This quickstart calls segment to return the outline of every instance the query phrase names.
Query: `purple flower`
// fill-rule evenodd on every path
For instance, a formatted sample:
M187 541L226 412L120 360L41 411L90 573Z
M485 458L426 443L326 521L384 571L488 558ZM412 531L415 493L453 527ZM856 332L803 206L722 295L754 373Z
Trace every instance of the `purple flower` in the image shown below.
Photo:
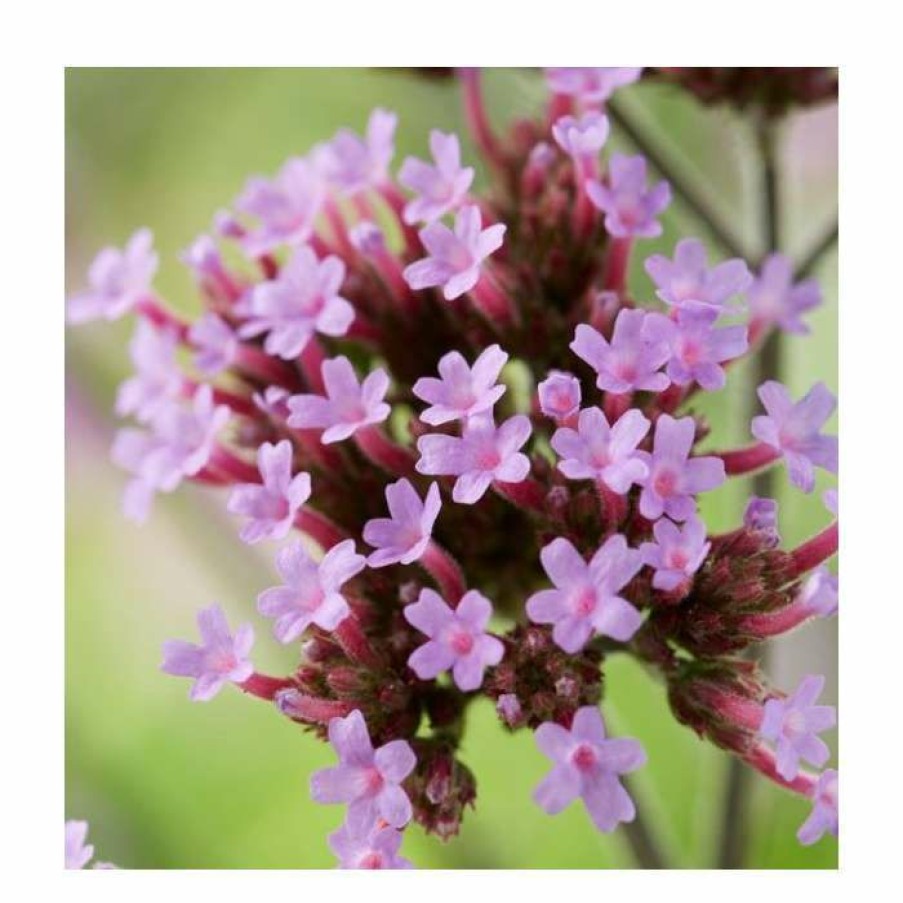
M568 155L578 161L593 160L606 142L610 131L608 117L596 111L587 111L579 119L569 115L560 118L552 125L552 134L559 147Z
M715 488L723 483L726 477L724 465L721 459L716 457L689 457L695 438L696 423L692 417L676 419L664 413L657 419L652 453L642 452L637 453L648 466L649 473L644 482L639 506L641 514L649 520L656 520L664 514L676 521L685 521L696 512L695 494Z
M712 545L706 541L706 526L695 514L681 528L665 518L658 519L653 528L655 542L645 542L639 547L644 563L655 570L652 583L655 588L667 592L673 591L687 582L703 563Z
M833 576L827 568L823 566L818 569L809 576L800 591L797 599L812 615L820 617L829 617L837 613L838 607L838 596L839 582L837 577Z
M322 207L324 196L322 180L308 161L300 158L292 158L286 162L276 177L272 180L256 177L249 180L235 204L240 211L260 220L260 227L244 236L241 243L249 255L256 256L266 254L284 244L301 245L312 235L316 218Z
M484 350L470 368L461 353L454 351L448 352L439 360L438 369L441 378L423 377L417 380L412 391L417 397L432 405L421 413L420 418L423 422L436 426L455 420L466 420L473 416L490 410L506 390L506 386L495 384L509 356L496 344Z
M239 348L239 342L234 330L226 321L214 313L208 311L192 325L189 331L189 338L195 349L194 362L199 372L209 377L214 377L231 366L235 362Z
M403 163L398 175L398 180L402 185L418 195L406 205L403 216L406 223L433 222L456 208L465 197L474 177L474 168L461 166L459 141L456 135L444 133L438 130L432 130L428 139L435 166L409 156Z
M642 616L631 604L616 594L639 572L643 565L640 553L628 547L624 536L615 533L600 547L588 564L568 540L559 537L543 548L540 555L543 566L556 589L542 590L532 595L525 606L531 622L542 624L553 624L553 639L565 652L575 653L582 649L593 633L608 636L621 641L628 641L640 626Z
M347 821L335 832L329 835L328 841L330 848L339 860L339 869L413 869L411 862L400 856L399 852L403 837L402 833L389 825L376 824L359 818Z
M575 97L586 103L603 103L608 100L617 88L628 85L638 80L642 72L642 67L561 67L557 68L546 68L545 73L548 86L555 94Z
M816 465L836 475L838 468L838 437L822 435L818 432L836 408L836 399L824 384L819 382L798 402L793 402L786 387L775 381L767 381L756 390L768 416L753 417L751 431L756 438L779 451L784 456L791 482L807 494L814 489Z
M555 722L547 722L536 728L535 737L539 750L554 763L553 768L534 791L534 800L547 814L554 815L562 811L579 796L596 828L603 832L611 832L620 822L631 822L635 816L635 806L619 780L619 775L636 770L646 763L646 754L638 741L627 738L607 739L602 715L593 705L577 709L570 731Z
M194 683L190 691L190 698L195 701L207 701L215 697L227 682L242 683L250 677L254 670L248 656L254 641L254 632L250 624L241 624L233 638L222 610L217 603L197 614L197 622L202 643L198 645L180 640L170 640L163 644L163 661L160 669L169 674L194 678Z
M115 320L127 313L148 293L158 266L158 255L154 252L152 233L147 229L140 229L130 238L124 250L108 247L100 251L90 266L88 273L89 289L70 297L67 307L67 317L70 323L78 324L100 319Z
M820 775L811 795L813 803L813 808L810 814L797 833L798 840L805 845L811 845L818 841L827 831L836 837L838 830L838 772L833 769L827 769Z
M354 318L354 310L351 304L339 294L345 275L345 265L338 257L330 256L321 261L308 246L297 248L275 280L258 285L240 307L240 312L250 318L239 329L239 335L245 338L267 333L263 349L269 354L291 361L298 356L315 333L336 337L345 335Z
M636 390L659 392L667 388L671 380L659 370L669 360L670 350L666 344L652 342L643 336L643 326L649 314L641 310L623 309L617 316L610 342L591 326L582 323L576 327L575 337L570 346L574 353L593 368L597 375L597 387L604 391L621 394Z
M306 429L312 428L325 429L320 440L326 444L342 441L364 426L379 423L387 419L392 409L383 401L389 385L389 377L381 367L374 370L360 383L351 363L344 355L323 362L321 370L326 390L326 397L312 394L294 395L287 401L291 413L288 422L291 427Z
M321 172L330 183L351 195L368 188L377 188L388 180L388 169L394 154L394 135L397 124L397 114L378 108L371 113L364 139L348 129L340 129L329 143L319 148L316 157Z
M285 585L267 589L258 596L258 610L264 617L275 618L274 635L283 644L297 639L311 623L327 631L332 631L349 615L350 607L340 591L345 583L365 568L367 559L355 553L355 542L350 539L339 543L329 550L318 564L311 558L300 541L296 541L280 550L276 558L276 567Z
M752 282L752 276L745 262L739 259L731 259L708 269L705 246L697 239L684 239L676 244L673 262L662 255L653 255L646 260L645 269L656 285L658 297L665 303L673 307L696 306L709 307L720 313L731 297L746 290Z
M214 405L212 388L204 384L195 393L190 408L173 401L157 412L150 424L150 430L126 428L117 433L111 452L113 462L135 476L125 490L123 503L124 513L128 518L140 522L147 518L154 492L172 492L184 477L196 475L208 462L216 444L216 437L228 421L231 413L227 407Z
M386 239L383 230L371 220L360 220L348 229L348 237L353 247L364 256L372 256L386 251Z
M778 530L778 505L776 500L753 496L749 499L744 513L743 522L745 528L768 536L771 547L776 547L780 542L780 536Z
M202 281L208 279L217 281L224 272L222 258L215 242L209 235L201 234L193 241L189 247L180 253L180 260L193 271L196 277Z
M656 218L671 202L671 190L667 181L661 181L649 190L646 186L647 170L645 157L639 155L631 157L615 153L610 158L608 184L592 181L587 182L586 189L592 203L605 214L605 228L610 235L619 238L652 238L661 234L662 228Z
M557 370L551 370L546 378L537 386L540 408L543 414L559 422L566 420L578 413L582 395L580 382L578 378L569 372Z
M283 539L292 527L297 512L311 495L311 480L309 474L302 472L292 476L293 450L291 442L286 439L276 444L264 443L258 448L257 461L262 483L238 485L232 491L228 504L228 512L248 517L249 521L241 528L240 537L244 542L252 544L264 539Z
M835 726L836 716L834 706L814 705L824 686L825 678L819 675L809 675L804 677L795 691L784 699L772 698L765 701L759 735L765 740L774 742L776 747L776 770L785 780L792 781L798 775L801 759L817 767L824 765L830 754L828 747L816 734Z
M335 767L316 771L311 778L311 795L317 803L348 803L348 822L354 824L375 823L379 817L396 829L407 824L412 815L411 803L401 784L416 765L416 756L406 740L394 740L374 751L363 715L358 709L343 718L334 718L329 722L328 733L330 742L338 754L339 764Z
M419 232L420 240L428 253L427 257L406 267L403 274L408 285L415 290L442 286L445 299L451 301L474 288L480 277L480 264L501 246L506 228L505 224L494 224L483 230L479 207L472 205L462 208L457 212L453 231L440 222L433 222Z
M747 295L752 320L777 325L787 332L800 335L809 333L809 328L802 320L803 314L819 306L822 302L822 296L817 280L809 278L793 285L793 264L789 257L775 252L765 259L760 274L748 290Z
M530 471L529 458L518 451L528 439L531 429L529 418L523 415L515 415L496 428L490 416L477 418L466 423L462 437L434 434L422 436L416 445L421 456L416 465L417 472L430 475L453 475L458 477L453 489L453 501L463 504L473 504L481 498L494 480L511 483L522 482Z
M68 820L65 824L65 868L71 870L83 869L94 855L94 846L85 843L89 827L86 821Z
M408 660L408 664L421 680L429 680L450 669L458 689L466 692L476 690L482 685L485 668L497 665L503 657L504 647L500 640L486 633L486 627L492 615L492 604L476 590L467 591L453 610L433 589L423 588L416 603L404 607L404 617L413 626L429 638L429 642L417 648Z
M142 318L137 324L129 348L131 360L135 368L135 375L121 384L118 390L115 410L120 416L133 415L141 422L147 422L180 395L185 380L175 358L179 342L175 331L156 328Z
M748 347L747 326L739 325L717 328L713 325L718 318L717 311L708 307L678 308L675 319L658 313L648 313L642 332L649 341L666 345L670 352L666 373L673 383L683 387L696 381L706 391L717 391L724 387L726 379L721 363L736 358L745 353Z
M569 479L590 479L602 482L616 494L625 495L632 484L641 482L648 474L647 466L637 457L636 448L649 431L650 421L637 409L627 410L612 427L601 410L594 407L580 411L576 431L567 427L557 429L551 440L552 447L562 459L557 468Z
M385 493L391 518L375 518L366 522L363 532L363 540L376 549L368 558L369 567L376 568L398 563L408 565L421 557L430 541L433 526L438 516L441 506L439 487L435 482L431 485L423 502L408 479L402 479L387 486Z

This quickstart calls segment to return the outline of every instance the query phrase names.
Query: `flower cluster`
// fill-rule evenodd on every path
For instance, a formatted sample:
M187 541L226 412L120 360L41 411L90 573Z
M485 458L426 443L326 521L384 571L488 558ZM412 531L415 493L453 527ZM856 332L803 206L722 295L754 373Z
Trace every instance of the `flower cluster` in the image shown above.
M256 176L183 257L196 279L205 310L192 324L178 317L151 287L157 263L148 231L138 232L123 252L107 249L90 268L89 288L69 303L72 321L138 316L132 355L136 371L119 392L118 411L138 421L118 434L112 456L130 475L123 508L132 519L146 518L154 496L190 480L223 489L243 543L283 542L274 557L281 584L262 591L256 605L278 641L298 648L298 667L284 678L258 673L250 658L255 633L248 623L232 631L218 605L199 613L200 644L172 640L163 648L163 671L192 679L191 699L209 700L230 683L331 743L339 763L312 776L313 799L347 806L346 819L328 842L344 868L407 868L398 850L412 820L444 839L454 835L476 795L476 780L460 757L465 711L480 694L491 698L506 729L530 729L553 767L533 797L551 815L580 798L600 832L634 819L635 805L618 777L641 767L648 756L637 739L608 737L600 710L606 655L628 652L662 675L675 716L777 783L811 799L815 810L799 834L805 844L836 828L836 771L813 772L829 759L819 733L834 724L833 710L815 703L823 681L810 676L790 696L770 687L740 651L837 609L837 584L823 565L837 550L837 520L792 552L779 548L774 501L754 498L735 530L712 536L699 513L699 496L736 477L785 461L793 484L811 493L816 467L837 473L837 440L821 432L836 403L821 383L797 401L776 381L758 388L764 412L753 420L748 448L704 451L708 427L694 405L702 393L721 390L732 366L776 329L804 331L802 315L819 301L816 286L795 284L787 264L773 257L756 276L741 259L709 262L702 243L689 237L644 261L657 298L636 298L627 283L628 265L643 239L661 234L658 218L671 199L667 183L650 184L645 159L604 153L610 128L604 104L641 69L548 69L550 99L546 118L519 122L503 138L489 126L474 69L461 74L472 134L493 175L491 191L476 194L456 135L430 133L431 162L408 157L393 176L395 115L376 109L362 137L345 129L268 178Z

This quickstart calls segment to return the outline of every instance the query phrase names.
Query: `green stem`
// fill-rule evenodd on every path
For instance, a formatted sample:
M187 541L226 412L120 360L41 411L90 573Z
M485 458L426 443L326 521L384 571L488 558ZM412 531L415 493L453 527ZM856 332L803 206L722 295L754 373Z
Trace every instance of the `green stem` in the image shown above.
M628 778L621 778L635 804L636 812L634 820L621 825L619 830L623 833L630 847L638 867L645 869L665 869L669 868L662 851L642 814L637 798L636 792Z

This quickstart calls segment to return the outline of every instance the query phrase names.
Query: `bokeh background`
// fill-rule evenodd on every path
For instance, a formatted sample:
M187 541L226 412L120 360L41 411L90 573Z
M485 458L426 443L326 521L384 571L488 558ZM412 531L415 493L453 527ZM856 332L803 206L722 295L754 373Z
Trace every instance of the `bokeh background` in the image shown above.
M109 462L115 387L126 375L129 323L85 327L67 334L66 665L66 817L88 819L99 857L133 868L332 868L325 836L341 822L340 809L312 804L307 789L308 774L331 759L327 747L256 700L228 691L206 706L189 703L186 683L158 672L160 644L169 637L194 637L196 609L219 599L232 621L251 619L258 632L255 663L278 674L293 667L295 650L273 642L253 607L258 590L272 584L271 549L241 546L220 496L189 487L159 500L150 522L140 529L120 518L118 497L125 479ZM175 308L195 311L191 279L176 257L254 173L272 173L287 156L303 152L344 125L360 130L376 104L399 112L396 166L407 153L425 156L429 128L453 129L464 137L466 163L476 161L464 132L456 84L398 70L234 69L69 69L66 78L67 284L76 289L92 256L103 244L121 244L139 224L152 227L162 261L157 287ZM499 728L489 703L475 705L461 755L479 778L479 801L456 840L444 845L412 825L403 852L423 868L610 868L634 864L623 837L598 835L578 804L552 820L532 804L529 794L547 767L527 731L512 736ZM716 865L728 758L673 721L662 686L631 662L618 656L607 665L605 714L614 733L639 737L651 759L634 784L640 805L675 866L705 868ZM761 249L761 187L749 122L723 108L705 108L671 87L643 83L622 93L627 108L690 178L709 194L752 248ZM830 106L792 115L784 128L782 158L786 251L801 258L834 218L837 201L837 108ZM747 865L762 868L835 868L838 844L830 837L806 849L793 836L810 806L761 780L754 780ZM785 379L798 394L818 378L837 390L836 254L832 250L817 267L827 303L811 317L813 336L785 342ZM828 674L827 697L836 701L836 622L831 620L775 643L770 653L770 674L785 689L812 671ZM746 369L737 367L724 391L708 401L715 447L745 442L753 392ZM539 110L544 91L539 72L490 70L486 77L490 106L498 123ZM778 479L782 534L791 546L819 529L827 521L819 490L809 497L790 490L783 471ZM737 524L750 486L734 481L705 499L704 515L713 531ZM668 252L681 235L706 236L701 226L675 203L665 217L665 234L641 250ZM631 280L638 297L653 297L636 259ZM629 149L615 132L611 146Z

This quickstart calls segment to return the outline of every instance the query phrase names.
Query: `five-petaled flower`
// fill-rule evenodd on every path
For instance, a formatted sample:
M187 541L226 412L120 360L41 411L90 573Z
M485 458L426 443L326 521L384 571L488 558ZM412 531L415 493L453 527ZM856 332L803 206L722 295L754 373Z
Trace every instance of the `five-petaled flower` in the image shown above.
M207 312L192 325L189 331L189 338L195 350L193 359L196 367L201 373L209 377L214 377L229 367L236 361L240 345L235 331L223 318L212 312Z
M483 229L480 211L474 204L462 208L456 213L454 231L439 221L431 223L419 232L420 239L429 256L406 267L403 274L409 286L416 290L441 286L445 300L452 301L475 288L481 276L481 265L490 255L501 247L506 228L505 224L497 223Z
M389 384L388 374L381 368L376 368L360 382L348 357L340 356L323 362L321 369L327 397L313 394L298 394L288 399L290 414L288 420L289 426L305 429L323 429L321 441L326 444L338 442L348 438L360 428L385 421L390 413L390 407L384 400Z
M409 743L404 740L393 740L374 750L364 718L359 710L354 710L347 717L331 719L328 726L329 740L339 756L339 764L335 767L319 770L311 776L311 795L316 802L327 804L348 803L347 817L350 823L375 823L378 818L395 828L403 828L412 817L411 803L401 784L416 766L416 757Z
M408 664L420 679L431 679L450 669L455 683L463 692L477 690L483 682L485 668L497 665L503 657L504 647L500 640L486 633L486 627L492 615L492 603L476 590L467 591L453 610L433 589L423 588L416 603L404 607L404 615L407 621L430 639L418 648L409 657Z
M706 541L706 528L701 519L693 515L681 527L664 518L659 519L653 526L655 541L644 543L639 547L644 563L654 569L653 586L665 592L673 591L686 584L701 566L712 545Z
M824 686L825 678L819 675L807 675L800 683L797 689L785 698L770 698L764 704L759 736L774 743L776 755L775 766L778 773L786 780L793 780L799 772L800 760L804 760L817 767L823 766L828 760L830 753L827 746L816 734L835 726L836 716L834 706L814 705Z
M797 833L800 843L807 846L815 843L827 832L836 837L838 830L838 772L833 769L826 769L819 777L812 791L811 796L813 807L810 814Z
M237 485L232 491L228 504L229 512L250 518L241 528L240 537L243 541L252 544L265 539L282 539L287 535L293 525L296 514L311 495L311 478L305 471L292 476L293 448L291 442L283 440L276 444L263 443L258 450L257 460L262 483Z
M366 870L404 869L413 869L411 862L398 854L404 837L401 832L390 825L356 817L347 819L340 828L327 837L330 848L339 860L339 868Z
M805 492L814 490L816 466L836 474L838 467L838 437L821 435L819 431L836 408L836 399L823 383L818 383L799 401L793 402L786 387L775 381L767 381L758 388L758 395L767 413L753 418L751 426L753 435L782 454L787 465L791 482Z
M453 491L453 499L460 504L473 504L480 500L493 481L516 484L526 479L530 469L529 457L519 451L529 437L531 430L530 419L523 415L515 415L496 428L490 414L469 420L460 437L437 434L429 434L421 437L416 444L421 455L415 467L421 474L457 476Z
M389 168L394 152L394 135L397 124L397 114L378 108L371 113L364 138L345 128L339 130L329 142L316 148L314 154L315 164L325 179L332 185L351 195L369 188L379 188L387 181Z
M279 550L276 559L276 567L285 584L265 590L258 596L258 610L263 616L275 619L274 635L280 642L288 643L298 638L309 625L313 624L328 632L333 630L350 614L350 606L341 591L342 586L366 567L366 559L356 553L354 540L348 539L333 546L319 562L315 562L299 540Z
M715 488L725 481L725 468L721 459L709 456L690 457L695 438L696 422L690 417L676 419L664 413L656 422L652 453L641 451L637 453L648 469L648 474L643 480L639 506L641 514L649 520L656 520L664 514L676 521L685 521L696 512L695 495Z
M607 141L610 129L608 117L596 111L588 111L578 118L568 115L557 120L552 127L552 134L560 148L567 154L572 157L583 173L588 174L593 162L601 149Z
M650 421L637 409L628 410L611 427L601 409L593 407L582 410L579 415L576 430L566 427L559 428L552 437L551 444L560 457L558 468L569 479L591 479L602 482L615 493L623 496L634 483L640 483L648 474L648 468L637 455L637 447L649 431Z
M819 617L829 617L836 614L838 609L838 592L839 582L837 577L832 575L824 565L811 574L804 583L799 593L797 601L801 604L813 615Z
M607 539L587 563L569 540L559 537L544 547L540 554L542 565L555 588L540 591L532 595L527 602L526 611L531 621L540 624L553 624L553 640L567 653L577 653L594 633L623 641L629 640L640 626L642 618L638 610L629 602L617 594L643 567L642 557L637 550L628 548L624 535L616 534Z
M404 478L388 485L385 491L390 517L370 519L363 527L363 540L375 549L368 557L368 566L376 568L398 563L408 565L422 557L429 543L433 527L441 507L439 487L435 482L431 484L424 500L422 500L409 480Z
M578 797L582 798L587 812L598 830L610 833L619 823L633 821L636 807L619 780L619 775L633 771L645 764L646 755L639 741L627 738L607 738L601 713L594 706L586 706L577 710L570 730L555 722L547 722L536 728L535 737L539 750L555 764L552 769L535 790L534 799L545 812L553 815L559 813Z
M419 415L424 423L436 426L455 420L464 420L490 410L506 390L505 385L496 383L501 371L508 359L508 355L496 344L484 349L471 368L462 355L456 351L449 352L441 357L438 364L439 379L432 377L421 377L415 383L412 390L417 397L431 405Z
M635 82L642 74L642 67L550 67L545 70L546 78L549 88L556 94L574 97L586 104L598 104L606 102L617 89Z
M586 187L588 195L595 206L605 214L605 227L609 235L619 238L652 238L661 234L662 228L656 217L667 207L671 199L671 190L668 182L662 181L647 189L647 170L645 158L640 155L631 157L621 154L613 154L610 159L607 182L589 181Z
M434 166L412 157L405 158L398 175L399 183L418 195L404 207L404 221L409 224L433 222L456 208L466 196L474 177L474 168L461 166L459 141L456 135L444 133L435 129L430 132L429 143Z
M135 367L135 374L120 385L116 400L116 413L122 416L132 415L141 422L149 422L158 413L180 395L185 381L176 359L178 337L173 330L156 328L144 320L139 320L129 346L130 356Z
M242 624L232 636L224 613L217 603L198 612L197 621L202 643L199 645L179 640L168 640L163 645L163 661L160 669L169 674L194 678L194 682L190 691L190 698L195 701L207 701L215 697L227 682L242 683L250 677L254 670L248 656L254 641L254 633L251 624Z
M793 264L788 256L778 253L774 253L765 258L759 275L748 289L747 298L751 319L767 325L777 325L786 332L799 335L806 334L810 331L801 316L819 306L822 301L821 291L816 279L806 279L794 284L793 279Z

